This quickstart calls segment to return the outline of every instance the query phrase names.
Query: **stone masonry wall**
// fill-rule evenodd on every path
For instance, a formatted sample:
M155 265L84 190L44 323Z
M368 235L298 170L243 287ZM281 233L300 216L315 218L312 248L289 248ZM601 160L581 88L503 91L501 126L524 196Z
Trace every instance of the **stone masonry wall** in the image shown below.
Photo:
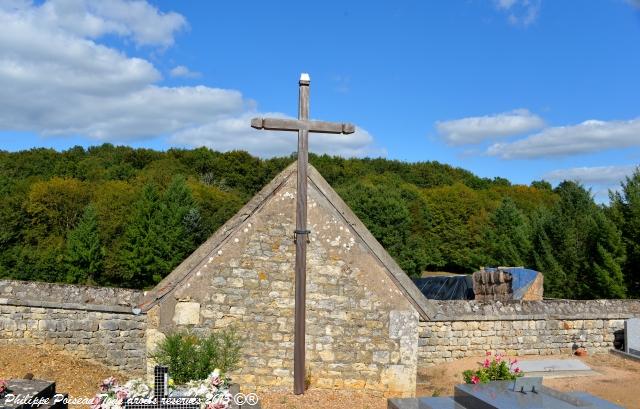
M640 315L640 300L597 300L587 301L550 300L541 302L530 301L501 303L484 303L460 301L439 302L443 314L435 320L419 323L419 369L468 356L484 356L485 351L503 352L509 355L550 355L571 352L576 345L585 347L591 353L604 353L613 348L614 332L624 328L624 319Z
M309 227L311 231L307 262L307 323L306 338L308 375L311 386L325 388L364 389L381 395L408 396L415 394L418 334L418 314L389 278L380 263L323 195L310 184L309 189ZM293 384L294 273L295 248L293 238L295 207L295 173L218 248L212 250L209 257L171 293L149 311L148 345L150 349L169 332L183 327L202 333L231 326L235 327L244 344L241 369L232 375L246 390L263 389L273 386L291 388Z
M99 361L112 369L134 374L142 374L146 368L146 355L145 342L146 316L133 314L131 306L141 295L131 290L13 281L0 281L0 344L19 344L49 347L72 354L76 357Z

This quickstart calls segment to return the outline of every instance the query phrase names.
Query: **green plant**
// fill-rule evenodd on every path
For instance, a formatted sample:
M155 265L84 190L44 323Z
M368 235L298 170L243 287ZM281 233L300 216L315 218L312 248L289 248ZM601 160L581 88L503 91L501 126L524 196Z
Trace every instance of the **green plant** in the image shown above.
M230 328L219 332L214 332L202 337L187 331L174 332L161 341L155 351L151 356L158 363L169 367L169 371L176 384L183 384L192 380L205 379L216 367L224 373L236 369L240 359L241 344L234 329Z
M462 374L465 382L469 384L486 383L491 381L506 380L512 380L525 375L516 365L518 361L515 359L509 359L507 364L507 358L500 354L495 354L492 359L488 358L493 354L487 351L485 360L483 364L479 369L473 370L465 370Z

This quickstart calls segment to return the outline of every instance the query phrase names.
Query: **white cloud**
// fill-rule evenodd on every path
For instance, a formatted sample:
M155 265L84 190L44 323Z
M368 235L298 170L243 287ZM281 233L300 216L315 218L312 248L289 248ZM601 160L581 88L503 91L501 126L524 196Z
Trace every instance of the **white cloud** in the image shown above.
M639 9L640 9L640 0L626 0L628 4Z
M492 145L487 151L489 155L501 157L505 159L524 158L535 158L551 156L558 156L597 152L602 150L640 146L640 118L624 121L609 121L589 120L577 125L547 128L538 133L512 143L500 143Z
M238 149L246 150L261 157L271 157L281 155L287 155L297 150L297 133L291 132L256 130L249 126L252 117L271 117L288 118L282 113L266 113L246 112L242 115L230 117L223 117L202 126L190 128L177 133L171 138L171 142L179 145L198 146L205 146L215 150L226 151ZM322 134L310 133L309 138L310 151L346 157L385 156L386 150L373 147L373 138L365 129L357 128L355 133L350 135L332 134Z
M193 71L191 71L188 67L181 65L179 65L170 70L170 75L173 77L194 78L196 78L201 77L201 73Z
M80 37L95 39L108 34L132 38L137 45L150 45L169 46L174 43L174 34L187 27L186 19L181 15L175 12L163 13L145 1L138 0L134 1L118 0L101 1L81 0L50 0L38 6L28 1L15 1L0 3L0 8L26 21L33 23L46 30L61 30Z
M163 13L144 1L127 2L120 0L97 2L74 0L54 0L38 5L25 1L0 2L0 107L0 131L26 131L55 136L85 136L98 141L127 142L160 136L187 145L206 144L223 150L247 149L256 154L285 154L295 150L295 143L285 146L263 134L260 139L252 142L242 138L242 126L250 132L247 111L254 105L237 91L200 86L184 87L164 87L159 84L163 77L151 62L141 58L133 58L116 49L97 43L100 36L110 34L132 39L136 44L165 47L172 43L175 33L186 26L185 18L175 13ZM369 151L367 145L372 143L371 136L363 131L320 146L317 151L355 155ZM215 143L207 143L205 136L191 140L187 135L203 135L205 130L215 135ZM185 67L176 67L178 75L194 74Z
M510 24L526 27L534 23L537 19L539 15L541 6L541 0L495 0L494 2L497 9L502 12L508 13L507 18Z
M585 184L606 185L615 185L622 181L627 176L632 175L637 165L625 165L623 166L607 166L585 167L579 167L554 170L545 174L544 179L555 181L565 181L563 180L577 181Z
M451 145L458 145L478 143L488 139L492 139L522 134L540 128L544 126L544 121L538 116L533 114L524 108L493 115L488 115L476 117L469 117L455 120L445 121L437 121L436 128L438 132L447 143Z

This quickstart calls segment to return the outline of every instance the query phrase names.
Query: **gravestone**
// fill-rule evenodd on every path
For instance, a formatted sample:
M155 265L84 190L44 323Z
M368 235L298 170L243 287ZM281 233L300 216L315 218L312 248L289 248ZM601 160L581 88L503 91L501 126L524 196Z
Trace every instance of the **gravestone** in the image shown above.
M0 409L28 409L36 407L44 409L67 409L68 405L67 401L68 395L64 394L56 393L56 386L55 382L45 380L31 379L11 379L7 381L8 390L4 397L0 399Z
M518 408L529 409L624 409L619 406L584 392L563 393L541 385L541 378L520 378L515 381L497 381L484 384L464 384L455 386L453 397L398 399L388 399L388 409L514 409Z
M633 355L640 356L640 318L630 318L625 321L625 352Z
M577 359L542 359L540 360L528 360L519 362L519 368L529 376L557 377L576 376L583 376L594 375L595 373L590 367L583 362Z

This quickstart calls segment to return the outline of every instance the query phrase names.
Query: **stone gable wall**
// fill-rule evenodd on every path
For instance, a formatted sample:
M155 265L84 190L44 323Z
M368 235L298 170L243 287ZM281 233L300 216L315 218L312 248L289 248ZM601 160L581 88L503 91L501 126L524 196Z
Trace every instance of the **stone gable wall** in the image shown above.
M605 353L614 347L615 332L624 329L624 319L640 316L640 300L595 300L588 301L550 300L536 301L483 303L463 301L438 301L442 314L435 320L427 322L421 321L419 325L419 369L468 356L484 356L486 351L503 352L509 355L550 355L572 352L576 345L585 347L589 353Z
M326 388L364 389L375 393L399 396L414 395L417 363L418 313L392 282L383 266L325 197L310 184L308 215L311 233L307 261L307 361L309 380L312 386ZM205 333L211 330L233 326L243 338L244 355L240 370L232 376L246 389L261 389L273 386L291 388L293 384L294 271L295 249L293 239L295 207L295 172L265 203L261 209L247 219L184 280L148 312L149 328L147 332L150 348L168 332L183 328Z

